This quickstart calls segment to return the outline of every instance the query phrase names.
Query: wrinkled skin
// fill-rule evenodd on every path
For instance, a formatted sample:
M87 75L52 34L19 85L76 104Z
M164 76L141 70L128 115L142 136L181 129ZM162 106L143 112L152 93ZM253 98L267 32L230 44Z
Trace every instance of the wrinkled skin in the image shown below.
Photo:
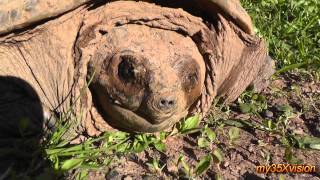
M95 2L94 0L37 0L24 0L23 2L20 0L2 0L0 3L0 35L8 33L11 31L23 28L41 20L57 16L80 6L87 3L88 4ZM192 6L197 6L204 11L208 12L210 14L218 10L218 9L223 11L235 20L240 27L249 34L253 34L253 26L250 17L242 7L239 0L193 0L181 3L181 2L174 0L168 0L164 1L160 0L142 0L148 2L154 2L168 4L179 4L178 7L180 7L185 3L192 3Z
M104 45L98 48L95 56L91 62L93 68L100 67L93 82L93 91L98 96L98 101L102 108L118 128L133 131L141 131L152 132L161 130L171 125L187 115L189 107L198 99L201 94L204 83L205 67L203 59L196 46L190 37L186 37L175 32L159 29L153 29L145 26L133 25L125 25L127 26L115 27L104 37L102 41Z

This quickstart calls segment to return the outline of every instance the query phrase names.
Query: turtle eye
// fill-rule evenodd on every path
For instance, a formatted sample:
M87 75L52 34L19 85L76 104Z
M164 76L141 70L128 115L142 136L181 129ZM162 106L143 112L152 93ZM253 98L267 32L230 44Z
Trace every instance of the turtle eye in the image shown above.
M189 73L185 76L184 81L184 88L188 91L190 91L197 85L199 77L198 78L198 73L196 71L194 72Z
M181 76L182 81L181 81L183 89L187 92L189 93L195 88L199 85L200 77L200 69L199 65L195 62L195 60L190 57L187 56L179 60L175 61L173 66L178 72L179 76Z
M194 72L192 73L187 75L186 80L186 82L192 86L196 85L196 84L198 80L198 76L196 72Z
M127 83L133 83L135 81L136 77L134 63L133 63L135 60L133 56L125 55L120 57L121 61L118 66L118 75L122 81L126 82Z

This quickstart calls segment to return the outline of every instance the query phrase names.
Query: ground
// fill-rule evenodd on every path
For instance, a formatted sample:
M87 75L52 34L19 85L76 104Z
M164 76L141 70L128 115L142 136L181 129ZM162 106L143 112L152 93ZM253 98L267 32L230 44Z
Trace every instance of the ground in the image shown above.
M266 39L269 45L270 55L276 62L277 73L273 76L269 87L261 93L254 93L249 89L241 95L236 102L226 105L217 100L208 116L198 126L197 117L188 119L184 122L177 125L173 131L156 134L129 134L121 132L110 132L99 137L87 139L80 145L73 145L61 139L68 126L64 125L57 129L51 136L44 139L42 144L30 156L26 153L19 156L32 164L24 170L16 171L13 164L0 177L1 178L19 178L58 179L62 178L71 179L182 179L194 178L199 179L237 179L241 177L245 179L277 179L320 179L320 52L320 22L318 17L320 6L318 0L289 0L243 0L242 3L254 20L257 34ZM310 174L300 174L278 173L260 174L256 172L256 166L261 165L282 164L304 164L317 166L317 172ZM11 155L15 152L1 151L4 155ZM29 146L25 149L30 150L31 141L23 141ZM65 118L74 118L67 114Z
M106 177L111 179L115 178L140 179L144 177L153 179L161 177L163 179L172 178L174 179L183 177L188 178L196 177L196 172L186 173L182 171L185 169L179 159L180 155L184 156L184 161L191 167L195 167L201 158L211 153L216 149L220 149L223 159L221 162L213 163L211 167L202 175L199 178L209 179L213 177L221 176L225 179L236 179L241 176L246 179L253 178L261 179L265 178L274 179L281 176L285 179L300 179L305 178L316 179L320 179L320 172L312 174L258 174L255 167L260 165L283 164L299 164L316 165L319 171L320 150L316 150L297 148L298 146L292 144L288 145L285 139L289 134L297 136L310 136L319 137L320 133L320 96L320 82L315 82L311 79L308 79L308 74L292 72L274 80L266 91L262 92L258 96L266 98L265 102L259 101L253 102L251 99L249 104L259 103L260 108L264 102L267 106L260 112L258 116L254 113L244 113L239 109L240 103L235 103L228 106L228 108L219 106L213 109L212 116L206 119L201 125L209 125L214 131L217 136L213 142L205 145L198 140L203 137L203 133L199 132L187 135L177 135L169 137L165 140L166 148L166 152L160 152L153 148L144 151L139 153L132 153L120 158L107 169L108 172ZM270 119L272 123L276 124L281 121L287 121L287 125L282 126L280 122L274 129L282 129L281 132L272 132L272 130L262 130L250 127L243 127L239 129L239 135L232 140L229 134L233 126L226 125L234 121L241 120L252 122L259 124L264 124L261 119ZM156 158L160 168L157 170L152 163ZM94 179L102 176L91 172L91 178ZM301 77L306 79L302 81ZM162 170L159 169L164 166Z

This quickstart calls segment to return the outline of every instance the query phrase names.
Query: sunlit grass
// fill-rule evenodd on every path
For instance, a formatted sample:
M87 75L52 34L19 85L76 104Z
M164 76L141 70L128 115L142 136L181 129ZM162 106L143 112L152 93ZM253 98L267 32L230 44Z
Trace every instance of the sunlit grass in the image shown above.
M277 68L280 69L290 69L302 67L306 67L306 65L316 66L316 70L320 68L320 20L319 16L320 12L320 2L316 0L242 0L243 5L252 17L256 27L256 33L266 39L269 45L270 55L276 60Z

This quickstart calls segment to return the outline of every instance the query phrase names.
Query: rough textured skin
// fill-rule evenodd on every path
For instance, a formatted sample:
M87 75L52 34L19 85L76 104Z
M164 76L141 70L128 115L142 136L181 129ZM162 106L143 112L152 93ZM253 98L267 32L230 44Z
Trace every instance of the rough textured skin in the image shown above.
M113 124L119 124L118 127L136 131L142 130L149 131L153 131L164 127L168 127L187 114L187 111L191 104L200 96L203 85L205 74L205 65L201 55L192 39L184 36L175 32L133 24L125 24L118 27L105 27L103 31L108 34L98 38L98 42L94 45L96 49L91 60L92 68L96 74L92 87L102 108L112 117L110 119L118 120ZM144 117L150 121L145 121L139 117ZM123 117L125 113L130 117ZM128 120L121 121L119 120L128 118ZM115 107L111 104L117 104ZM135 112L133 115L129 112ZM129 121L132 125L128 125Z
M223 96L227 102L235 100L254 80L259 83L267 78L258 78L258 72L262 75L270 72L267 59L267 51L264 41L243 31L236 25L218 12L212 13L217 22L205 24L201 18L195 17L180 9L165 8L148 3L140 2L118 1L90 10L85 7L81 7L56 19L47 22L33 29L17 34L9 34L0 38L0 57L2 65L0 69L0 77L16 77L27 83L39 97L35 102L40 102L44 114L60 115L73 105L74 112L79 118L79 125L76 130L92 136L109 129L107 122L116 127L127 131L144 132L155 132L169 127L187 114L201 112L203 118L216 96ZM84 88L87 81L93 75L93 79L89 89ZM12 106L7 99L3 100L4 107ZM31 106L23 106L27 110ZM45 115L39 119L45 120Z
M73 45L76 39L80 25L82 16L78 9L71 14L67 14L56 21L51 21L42 26L30 31L17 35L12 34L1 38L0 49L0 57L1 61L0 72L0 76L5 79L13 77L28 85L30 90L25 90L20 87L14 86L10 84L17 84L9 80L5 81L8 86L16 87L16 90L11 92L21 91L24 96L12 99L8 98L2 99L1 104L2 109L10 110L8 114L19 117L12 118L8 118L6 113L0 113L1 118L16 119L17 121L22 118L33 119L33 116L29 116L18 115L17 111L33 112L33 110L24 98L38 104L41 108L42 115L35 120L41 123L55 113L66 112L70 106L73 98L71 95L72 89L75 85L75 71ZM19 102L24 102L25 106L18 106ZM2 93L9 93L5 89ZM6 127L4 125L0 127Z
M18 30L33 24L39 21L48 19L62 14L66 12L74 9L86 3L90 3L95 1L89 0L23 0L0 0L0 34L8 33L13 30ZM211 13L219 9L235 20L240 27L246 32L253 35L253 26L250 17L242 7L239 1L240 0L193 0L191 2L209 13ZM152 2L152 0L143 0L147 2ZM168 2L173 0L169 0Z

